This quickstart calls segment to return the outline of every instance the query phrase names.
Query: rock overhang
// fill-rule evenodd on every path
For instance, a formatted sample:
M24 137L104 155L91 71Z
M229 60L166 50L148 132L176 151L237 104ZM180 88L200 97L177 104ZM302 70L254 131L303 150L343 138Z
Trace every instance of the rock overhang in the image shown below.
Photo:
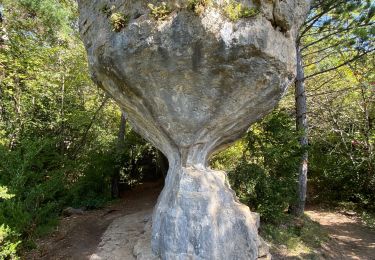
M304 1L261 1L260 4L252 1L241 1L249 6L258 5L260 13L252 17L232 21L225 16L223 8L229 1L212 1L202 14L197 15L186 7L187 1L166 1L172 11L165 20L157 20L150 14L149 1L90 1L80 0L81 14L80 28L88 53L90 66L94 79L108 91L127 110L131 111L130 119L138 130L166 154L176 149L183 161L195 163L206 161L211 153L240 136L250 124L262 117L272 109L284 93L295 74L295 39L297 24L291 22L303 15ZM125 26L119 33L112 30L108 15L102 11L105 4L114 6L112 11L125 14L130 18ZM270 9L272 9L272 16L268 15ZM290 13L290 8L294 8L294 12ZM156 134L150 136L150 130ZM283 26L278 28L277 22Z

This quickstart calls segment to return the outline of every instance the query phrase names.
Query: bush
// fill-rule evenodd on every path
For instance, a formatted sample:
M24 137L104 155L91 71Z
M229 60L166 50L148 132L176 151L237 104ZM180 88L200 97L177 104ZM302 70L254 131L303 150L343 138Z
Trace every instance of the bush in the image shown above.
M0 259L18 259L17 254L17 248L20 242L18 239L18 235L14 232L7 226L3 224L1 225L0 226Z
M20 243L19 239L19 235L13 231L12 231L10 227L4 224L0 224L0 259L18 259L17 254L17 248ZM15 196L12 196L14 195L8 193L8 189L4 186L0 186L0 203L4 203L1 201L10 199Z
M88 156L89 160L86 166L78 180L72 184L69 190L70 201L70 205L76 208L83 207L87 209L94 209L102 207L107 202L111 200L110 187L110 179L116 166L116 158L112 151L95 152L93 151Z
M111 13L110 19L109 17L112 27L113 27L113 31L118 32L120 32L126 25L129 19L125 14L121 13L113 13L112 15Z
M211 0L188 0L188 9L192 10L195 14L200 15L202 14L207 6L211 4Z
M285 176L281 177L275 176L266 170L261 168L259 165L243 162L233 171L228 174L233 187L241 201L249 206L253 210L257 212L261 215L263 221L276 223L282 220L290 205L292 205L295 201L296 187L295 179L290 176Z
M250 206L251 209L260 213L262 220L275 223L281 220L290 206L295 202L297 193L298 167L301 154L301 150L298 141L298 134L295 129L294 120L289 114L282 110L278 110L266 117L263 121L252 126L241 142L236 144L237 147L244 147L239 153L233 153L232 148L215 156L211 165L220 165L220 168L229 169L228 175L231 184L237 195L242 202ZM238 164L233 167L233 160L227 158L233 156L237 158ZM229 167L221 167L224 163ZM228 152L230 156L226 156Z
M309 182L310 188L314 202L336 204L340 202L351 202L356 204L366 210L375 211L375 169L374 164L369 157L366 157L364 150L356 147L353 144L352 152L348 153L342 143L340 137L330 134L319 140L313 142L311 146L309 176ZM322 141L329 140L329 143Z
M230 20L232 21L236 21L242 18L247 18L255 16L259 13L259 10L256 8L251 8L244 6L240 3L236 3L235 1L231 1L225 8L225 13Z
M164 2L162 2L161 5L156 6L152 4L148 4L148 6L151 11L151 15L157 20L165 20L172 11L168 5Z
M15 244L14 240L15 234L20 239L24 240L23 246L33 245L32 241L33 237L44 234L54 228L59 213L65 203L66 186L63 177L63 173L61 169L61 164L56 162L59 158L55 152L55 142L51 139L41 140L27 140L23 143L19 144L18 148L12 151L8 151L4 149L0 150L0 154L3 159L0 163L0 183L9 186L9 192L13 194L12 198L6 199L0 203L0 222L5 224L3 229L7 235L9 228L13 231L4 238L5 243ZM9 248L16 250L15 245Z

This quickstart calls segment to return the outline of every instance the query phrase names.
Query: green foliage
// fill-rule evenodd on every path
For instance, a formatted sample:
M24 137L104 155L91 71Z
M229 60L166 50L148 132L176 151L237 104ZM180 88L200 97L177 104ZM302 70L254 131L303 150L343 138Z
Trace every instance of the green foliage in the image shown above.
M103 151L96 152L92 151L88 156L88 161L82 174L76 182L70 187L69 194L70 205L76 208L96 209L101 207L111 199L110 192L110 179L114 166L113 154Z
M68 34L72 33L71 24L76 19L74 11L77 5L75 1L71 0L62 1L52 0L20 0L16 1L8 0L3 0L3 4L5 9L5 14L9 14L12 15L5 18L9 19L22 20L14 24L18 27L25 29L24 33L28 32L33 34L38 37L42 36L54 40L68 39ZM12 29L16 29L15 27L11 27Z
M304 56L306 76L310 77L322 73L327 73L344 64L349 63L357 58L362 57L367 53L374 51L373 40L375 35L374 12L374 4L368 0L363 1L351 0L337 2L336 0L328 0L326 1L314 1L308 18L300 32L300 41L303 48L302 54Z
M163 2L159 5L154 5L150 3L148 6L149 7L151 11L151 15L157 20L165 20L169 15L172 11L170 7L164 2Z
M225 8L224 10L227 17L232 21L237 21L242 18L249 18L255 16L259 13L259 9L254 7L249 8L249 7L244 6L242 3L238 3L234 1L231 1Z
M348 144L354 151L351 155L346 153L346 149L339 136L331 135L320 137L330 139L330 145L323 141L315 142L312 146L312 151L310 163L310 183L312 191L318 191L313 199L318 202L331 201L349 201L359 203L364 207L370 210L375 210L375 197L374 193L375 175L372 167L373 163L364 150L360 149L356 149L355 144L359 143L355 137L353 144Z
M313 142L311 142L310 171L310 189L314 196L310 198L318 202L324 202L328 201L332 203L343 202L349 202L356 203L366 210L375 211L375 163L374 159L375 131L372 121L375 115L375 99L373 83L374 73L373 57L369 56L365 60L356 62L349 68L342 69L333 75L342 75L337 80L331 82L331 93L324 95L329 104L322 104L319 96L319 116L311 120L313 125L317 125L312 133ZM312 102L316 103L318 98L312 98ZM323 77L318 81L325 81L327 77ZM329 131L324 129L334 129ZM345 90L348 86L352 87Z
M296 184L298 168L298 164L301 153L298 143L298 137L294 125L294 121L285 111L279 110L266 117L263 121L252 126L242 142L244 149L238 153L234 153L231 149L215 156L212 165L216 165L229 164L229 180L237 195L243 203L249 205L251 209L260 213L263 220L270 222L277 222L282 220L288 208L296 200ZM227 159L229 156L236 159ZM237 166L232 165L237 161Z
M192 10L195 14L200 15L204 12L205 8L211 4L211 0L188 0L188 9Z
M371 212L363 211L362 212L360 216L362 220L366 226L371 228L374 229L375 229L375 213Z
M8 188L4 186L0 186L0 202L2 198L3 199L9 199L14 197L14 194L9 194L8 192Z
M27 239L31 238L34 233L38 234L40 227L48 226L51 219L56 218L62 207L66 191L60 168L60 164L55 157L54 152L53 142L30 140L15 150L10 152L3 150L0 151L1 156L3 160L0 164L1 174L0 183L6 183L14 195L13 199L7 200L0 205L0 223L6 223L17 232L22 234Z
M295 189L293 189L295 182L293 178L280 178L270 175L258 165L249 163L240 163L234 171L229 173L230 180L233 188L236 192L237 195L243 203L247 204L253 210L261 214L262 220L270 222L276 222L282 220L288 207L294 200Z
M1 225L0 226L0 259L9 259L13 260L15 259L19 259L17 256L17 248L20 242L19 240L18 242L18 236L8 227L3 224Z
M328 235L320 225L309 218L305 216L301 218L294 219L290 217L285 219L284 222L278 225L275 225L267 223L262 225L261 230L261 234L263 238L272 243L276 250L281 246L286 246L289 252L298 255L303 255L303 258L314 259L315 255L314 250L320 247L322 243L326 242L329 238Z
M245 139L241 139L222 152L220 152L212 156L210 163L211 167L212 167L219 170L223 170L227 172L232 171L238 164L241 160L244 154L246 142L245 143Z
M113 31L118 32L120 32L126 25L129 19L125 14L116 12L116 13L111 14L110 19L109 17L112 27L113 27Z
M18 259L17 254L17 248L20 243L19 239L18 234L11 230L10 227L4 224L0 224L0 259ZM8 190L7 187L1 186L0 187L0 205L2 205L2 200L6 200L10 199L15 196L12 194L8 194Z

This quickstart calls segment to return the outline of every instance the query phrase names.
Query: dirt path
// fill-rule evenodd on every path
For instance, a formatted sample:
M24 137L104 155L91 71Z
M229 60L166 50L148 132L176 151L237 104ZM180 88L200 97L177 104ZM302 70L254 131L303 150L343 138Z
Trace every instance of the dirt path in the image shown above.
M31 252L22 257L23 259L54 260L74 260L95 259L95 254L103 235L107 229L115 220L129 215L130 218L134 218L134 215L144 212L150 213L155 204L162 187L161 184L154 183L142 185L131 191L123 193L121 200L101 210L89 211L82 215L76 215L69 217L62 218L56 231L51 235L41 240L37 241L38 249ZM135 237L142 232L144 226L143 217L140 221L141 224L133 225L133 233ZM133 243L132 238L129 237L128 243Z
M124 193L121 200L101 210L85 212L85 214L62 218L59 226L53 234L36 242L39 248L27 254L22 259L63 260L106 259L109 254L111 258L129 260L135 259L132 251L135 243L144 232L144 227L151 213L161 189L161 184L144 184L131 191ZM358 218L335 212L318 209L311 209L305 213L313 220L321 224L327 231L331 239L324 244L319 257L312 259L359 260L375 260L375 231L363 226ZM127 232L116 232L121 229ZM307 259L298 257L292 259ZM126 252L124 259L124 248ZM117 252L120 247L121 251Z
M306 213L311 219L321 224L327 231L331 240L323 246L322 253L325 259L338 259L349 260L353 259L358 260L375 260L375 231L365 227L361 223L359 219L354 216L350 216L343 213L333 212L318 209L320 210L308 210Z

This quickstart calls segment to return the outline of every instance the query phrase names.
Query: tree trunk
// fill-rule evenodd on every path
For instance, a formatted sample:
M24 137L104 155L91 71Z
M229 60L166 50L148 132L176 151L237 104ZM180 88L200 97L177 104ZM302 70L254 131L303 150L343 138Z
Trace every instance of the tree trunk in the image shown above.
M64 116L64 112L65 106L64 108L65 102L65 75L62 75L61 82L61 99L60 114L61 126L60 130L61 136L60 151L62 157L64 155L65 147L65 131ZM64 72L65 74L65 69Z
M121 117L120 125L118 135L116 151L117 155L121 155L123 151L121 150L125 148L125 144L126 124L126 116L124 112L122 112ZM111 192L112 198L119 198L120 193L119 189L120 177L121 166L117 165L111 178Z
M303 215L305 206L307 189L308 158L308 153L307 149L308 143L308 134L307 111L307 101L305 89L303 63L301 54L301 50L299 44L297 44L297 76L295 82L295 97L296 119L296 127L301 136L299 141L303 151L299 168L298 193L298 200L293 210L294 215L299 216Z
M6 41L8 38L6 31L2 24L3 24L4 20L4 15L3 10L4 8L2 4L0 2L0 49L5 45Z

